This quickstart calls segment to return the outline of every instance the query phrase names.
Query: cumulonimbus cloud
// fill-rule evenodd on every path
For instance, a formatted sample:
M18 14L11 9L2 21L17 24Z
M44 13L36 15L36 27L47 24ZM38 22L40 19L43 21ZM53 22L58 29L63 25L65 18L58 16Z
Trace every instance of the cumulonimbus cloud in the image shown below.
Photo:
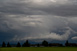
M21 0L23 1L19 0L3 0L1 1L0 2L0 35L1 39L6 40L12 40L16 41L19 40L34 39L48 39L48 38L52 40L66 40L72 37L72 36L76 36L77 29L76 28L77 24L76 22L77 18L76 15L77 17L76 6L77 6L75 1L77 0ZM6 38L3 38L4 37Z

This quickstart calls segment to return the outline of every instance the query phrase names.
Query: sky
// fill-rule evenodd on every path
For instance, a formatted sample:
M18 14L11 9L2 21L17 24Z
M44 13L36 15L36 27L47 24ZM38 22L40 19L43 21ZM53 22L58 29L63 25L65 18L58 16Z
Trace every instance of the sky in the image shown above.
M24 41L28 39L29 40L34 40L38 42L38 41L45 40L51 41L55 40L59 41L72 40L76 41L77 39L77 0L0 0L0 42L5 41Z

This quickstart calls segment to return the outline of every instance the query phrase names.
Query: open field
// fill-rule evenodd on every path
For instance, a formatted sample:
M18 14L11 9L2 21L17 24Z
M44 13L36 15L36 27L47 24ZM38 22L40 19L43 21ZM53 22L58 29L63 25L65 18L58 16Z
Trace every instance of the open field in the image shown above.
M77 47L21 47L19 48L0 48L0 51L77 51Z

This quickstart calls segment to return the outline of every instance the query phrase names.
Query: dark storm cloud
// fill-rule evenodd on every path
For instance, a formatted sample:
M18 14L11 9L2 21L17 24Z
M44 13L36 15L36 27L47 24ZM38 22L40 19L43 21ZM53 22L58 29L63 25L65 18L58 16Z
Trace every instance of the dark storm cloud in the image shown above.
M77 5L72 6L74 5L69 5L65 6L67 5L63 5L58 7L53 7L45 9L41 9L43 10L49 14L53 14L59 16L65 16L68 17L66 16L74 17L72 16L77 16Z
M31 15L44 14L40 12L42 12L42 11L35 9L30 8L28 7L30 3L24 3L18 0L15 2L16 1L13 2L10 0L6 2L4 0L2 4L1 3L0 11L1 13L6 14L20 14Z
M67 0L66 2L63 2L64 0L61 1L59 0L59 1L55 0L56 1L54 4L53 2L46 2L46 1L41 1L41 4L38 3L37 2L39 2L38 0L37 2L35 0L32 1L32 0L29 0L29 1L28 0L22 0L21 2L20 0L14 0L14 1L13 0L7 0L6 2L5 0L2 1L0 1L3 2L1 3L0 10L1 13L8 13L8 14L25 14L25 15L39 15L39 14L45 14L46 15L46 14L50 14L50 15L57 15L57 16L71 16L72 17L72 16L77 16L77 12L76 11L77 10L77 4L76 4L77 3L76 0L73 0L73 1L72 0ZM44 3L43 5L42 3ZM62 2L62 3L59 2ZM64 4L61 4L64 3ZM35 1L35 2L34 2ZM36 3L35 2L36 2ZM60 3L60 4L59 4Z
M20 41L18 40L32 39L47 39L47 38L59 40L64 40L68 39L68 38L71 33L70 34L71 30L73 32L70 27L69 29L66 23L67 22L66 18L54 17L53 15L52 18L50 14L50 16L48 15L49 16L44 15L46 16L42 15L38 16L40 15L36 16L38 15L35 16L34 14L32 17L32 15L28 17L29 16L24 17L22 14L22 16L18 18L17 15L15 18L14 15L11 15L9 18L9 16L4 19L4 17L2 21L0 21L1 26L0 24L1 30L0 28L1 32L6 32L6 34L11 36L12 35L14 36L10 37L12 38L8 37L12 40L16 40ZM8 32L12 32L8 34L7 34ZM60 33L60 32L64 32L65 33ZM7 39L7 36L6 37Z
M12 41L12 40L16 41L29 39L44 39L59 40L66 40L72 37L72 36L76 36L77 31L75 27L77 26L76 19L77 21L77 10L76 12L77 8L77 6L76 2L77 4L76 0L0 0L0 38L2 38L4 40L8 40ZM72 18L73 17L75 18ZM6 38L3 38L4 37Z
M39 6L34 6L29 8L37 9L37 10L40 10L46 13L46 14L50 14L51 15L63 16L66 17L69 16L69 17L74 17L74 16L77 16L77 1L76 0L67 0L66 2L62 2L62 1L64 1L64 0L61 1L59 0L59 2L56 1L56 3L53 3L51 2L51 4L50 3L48 3L44 5L40 4ZM62 3L64 3L62 4ZM61 3L62 2L62 3Z

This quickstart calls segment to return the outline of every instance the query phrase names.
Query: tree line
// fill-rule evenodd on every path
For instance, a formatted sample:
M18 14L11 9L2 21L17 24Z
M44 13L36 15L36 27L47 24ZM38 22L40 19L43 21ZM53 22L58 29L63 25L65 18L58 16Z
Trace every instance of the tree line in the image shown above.
M41 44L37 43L39 44L30 44L28 40L25 41L27 42L25 42L21 45L19 41L15 46L12 46L8 41L7 45L4 41L2 44L2 47L65 47L63 46L70 47L77 47L77 43L70 43L67 41L66 40L65 45L58 43L48 43L48 42L44 40Z

